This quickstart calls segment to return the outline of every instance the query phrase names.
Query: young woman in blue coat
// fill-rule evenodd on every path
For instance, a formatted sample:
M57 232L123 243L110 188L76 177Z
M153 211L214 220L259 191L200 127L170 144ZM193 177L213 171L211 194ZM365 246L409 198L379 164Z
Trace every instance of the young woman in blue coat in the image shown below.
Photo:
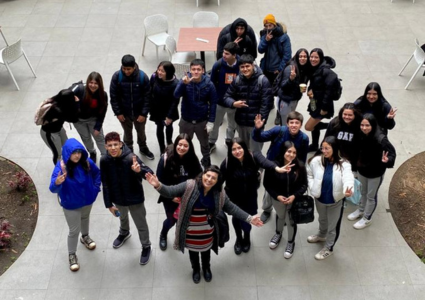
M62 149L62 159L56 165L51 177L50 188L51 193L59 193L59 202L63 209L66 221L69 227L68 242L69 262L71 271L79 271L79 263L76 255L79 233L82 233L80 240L87 249L91 250L95 249L96 245L89 235L89 221L92 205L96 198L100 190L101 179L100 178L100 170L92 160L88 158L88 153L82 144L75 139L73 138L67 140Z

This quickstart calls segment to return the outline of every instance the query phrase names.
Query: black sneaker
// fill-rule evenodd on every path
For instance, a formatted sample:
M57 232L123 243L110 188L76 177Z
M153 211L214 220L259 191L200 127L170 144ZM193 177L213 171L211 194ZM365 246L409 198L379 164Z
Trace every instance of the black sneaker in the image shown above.
M154 154L151 152L150 151L148 148L147 148L140 150L140 153L150 160L154 160L155 158Z
M216 147L215 143L209 143L209 145L210 151L209 149L210 153L211 154L216 148Z
M151 247L150 246L148 247L143 248L140 259L140 265L145 265L149 262L150 258L151 251Z
M294 250L295 246L295 242L292 243L288 242L286 248L284 255L285 258L288 259L292 257Z
M167 248L167 236L163 236L161 233L160 237L159 246L162 251L165 251Z
M270 219L271 213L266 211L263 211L263 212L260 217L260 219L264 224Z
M242 247L241 243L239 239L236 239L236 241L234 247L234 251L236 255L240 255L242 252Z
M276 115L274 122L275 125L281 125L281 117L279 111L278 112L277 110Z
M119 236L114 240L113 244L113 248L116 248L114 249L121 247L125 242L125 241L131 237L131 233L129 231L127 235L123 235L119 234Z
M279 244L282 237L282 234L280 233L276 233L271 239L269 243L269 248L272 249L276 249Z

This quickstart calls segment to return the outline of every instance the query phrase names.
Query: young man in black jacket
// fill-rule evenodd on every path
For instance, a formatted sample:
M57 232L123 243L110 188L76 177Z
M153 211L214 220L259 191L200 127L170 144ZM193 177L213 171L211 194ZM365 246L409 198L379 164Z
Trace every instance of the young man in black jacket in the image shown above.
M113 248L120 248L131 235L129 224L129 211L138 230L139 238L143 248L140 260L141 265L146 265L149 261L151 250L151 243L149 239L149 231L146 219L146 212L144 204L144 193L141 180L145 178L146 173L153 173L153 171L147 166L122 142L118 133L114 132L110 132L105 137L107 155L102 156L100 163L102 185L105 207L115 216L120 217L120 227L119 234L113 243Z
M154 156L147 146L145 130L146 118L149 112L149 100L150 86L148 76L136 65L135 58L131 55L124 55L122 59L122 65L121 70L115 72L111 80L110 91L111 105L114 112L120 122L124 132L124 142L133 152L133 125L137 132L137 142L139 146L140 153L147 157L148 159L153 160Z

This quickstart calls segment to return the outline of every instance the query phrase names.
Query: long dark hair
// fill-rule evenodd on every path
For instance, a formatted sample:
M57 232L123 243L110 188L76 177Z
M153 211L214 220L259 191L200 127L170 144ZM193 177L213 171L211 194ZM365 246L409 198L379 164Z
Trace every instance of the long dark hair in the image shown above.
M345 123L343 119L343 114L344 110L352 110L354 115L354 119L351 124L356 127L359 128L362 117L360 111L355 107L354 103L347 102L349 103L345 103L338 113L338 118L337 116L336 121L334 124L334 129L339 130L341 129L343 123Z
M215 193L220 193L222 189L222 175L220 170L218 166L214 165L212 165L210 166L205 168L203 172L198 175L195 179L199 188L203 188L202 181L202 176L208 172L210 171L216 173L217 173L217 182L211 189L212 192Z
M320 48L315 48L310 51L310 58L312 54L313 53L317 53L319 57L320 61L320 62L317 66L313 67L312 65L312 69L317 69L324 61L324 53L322 49Z
M285 165L285 160L284 156L287 151L292 147L296 149L295 144L294 143L290 141L286 141L281 147L280 152L277 156L275 161L279 167L281 167ZM296 180L298 179L301 172L305 172L305 169L303 163L298 159L297 155L294 160L292 162L294 165L291 170L295 172L296 176ZM298 155L298 153L297 149L297 153Z
M85 160L82 158L84 157L82 154L80 160L76 163L75 163L69 158L67 162L66 163L67 176L71 177L69 178L74 178L74 174L75 170L80 165L87 175L88 174L90 170L90 165L87 159ZM74 150L73 154L75 152Z
M166 165L167 171L169 171L174 177L178 177L180 173L180 165L184 162L192 162L190 161L198 162L199 160L195 153L194 147L191 139L189 135L185 133L180 133L176 138L173 144L167 147L166 152L167 156ZM182 158L178 155L176 150L178 143L182 140L188 141L189 147L188 151Z
M98 109L100 113L104 113L107 107L107 100L105 94L102 76L97 72L91 72L88 76L86 82L85 91L85 95L83 101L86 105L90 107L91 102L95 97L99 99L98 105ZM89 87L89 83L93 80L98 84L98 89L94 94L90 91Z
M75 96L73 92L69 89L62 89L56 96L51 97L52 101L52 106L51 110L54 110L61 114L63 119L68 122L72 122L73 123L78 121L79 108L75 100ZM49 111L44 118L48 119Z
M365 115L364 113L362 120L367 120L371 126L371 131L367 136L377 139L379 134L381 133L381 131L377 122L377 121L376 117L372 114L370 113L366 113ZM361 133L366 136L363 132Z
M255 169L256 167L254 160L249 150L247 144L239 137L235 137L237 138L233 138L231 142L226 146L228 146L227 161L227 171L229 174L234 172L235 171L237 167L241 165L240 161L235 157L233 156L232 152L232 148L235 143L239 144L242 148L244 150L243 165L244 167L252 169Z
M304 48L300 48L295 54L288 62L285 66L293 65L295 68L296 73L296 77L300 80L302 79L300 75L302 74L303 72L305 77L308 73L311 67L310 60L309 61L310 57L308 50ZM302 52L305 52L307 56L307 60L306 65L302 66L299 61L299 57Z
M333 136L328 136L322 141L321 146L322 147L325 142L331 146L333 151L332 156L332 163L337 165L340 169L342 166L341 160L343 159L340 154L340 151L339 146L335 137ZM325 158L323 154L324 153L317 152L316 153L313 157L309 159L309 163L317 156L321 156L321 162L324 167L326 164Z
M172 80L175 74L175 68L173 64L169 61L164 61L160 62L157 68L157 71L159 67L162 66L166 74L166 80ZM159 79L157 72L156 70L155 72L156 78Z

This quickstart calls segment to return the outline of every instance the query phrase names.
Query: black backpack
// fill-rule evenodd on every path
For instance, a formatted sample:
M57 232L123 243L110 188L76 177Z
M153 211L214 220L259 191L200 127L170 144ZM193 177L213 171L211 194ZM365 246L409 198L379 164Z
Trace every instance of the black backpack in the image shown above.
M274 96L278 96L278 94L282 80L283 80L284 74L283 76L284 71L283 70L277 74L279 75L277 76L272 84L272 92Z
M338 76L333 70L329 70L335 75L335 78L332 85L332 98L334 101L338 101L341 97L343 88L341 84L342 79L338 78Z

